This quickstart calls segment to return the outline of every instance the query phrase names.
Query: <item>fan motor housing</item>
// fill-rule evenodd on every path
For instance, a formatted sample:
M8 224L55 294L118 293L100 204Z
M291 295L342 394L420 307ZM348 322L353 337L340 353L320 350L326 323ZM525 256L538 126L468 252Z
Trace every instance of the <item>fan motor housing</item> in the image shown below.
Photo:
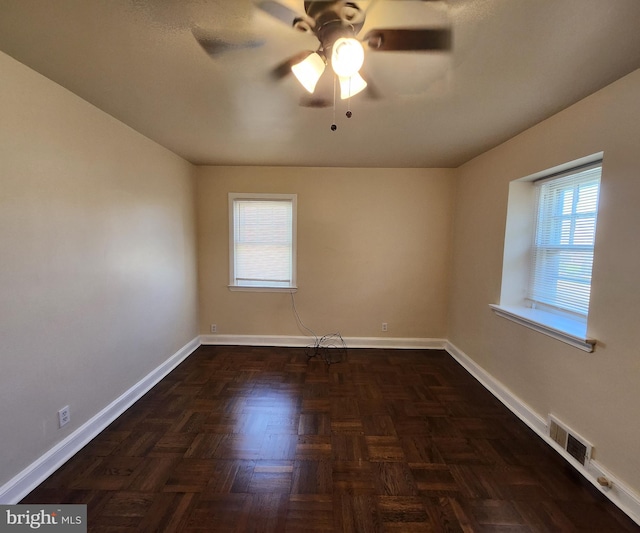
M315 25L309 25L309 29L314 32L320 42L326 56L330 56L330 51L335 41L341 37L354 37L361 28L364 22L364 13L359 19L359 23L354 25L345 16L346 10L359 10L358 6L350 2L337 1L339 2L314 1L316 2L305 2L305 7L307 10L307 15L314 20ZM299 24L293 23L299 29L303 29L304 22L300 20ZM352 15L349 19L355 19Z

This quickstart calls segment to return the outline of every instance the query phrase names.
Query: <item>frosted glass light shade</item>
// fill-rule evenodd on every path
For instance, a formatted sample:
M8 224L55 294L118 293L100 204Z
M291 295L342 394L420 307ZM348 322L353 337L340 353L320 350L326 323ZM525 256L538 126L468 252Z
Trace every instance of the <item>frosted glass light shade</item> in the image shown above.
M308 56L303 61L292 66L291 70L298 80L309 93L313 93L317 84L317 83L325 69L325 65L324 61L319 54L314 52Z
M361 77L359 73L356 73L350 77L339 77L341 94L341 99L346 99L355 95L359 93L364 90L367 86L367 82Z
M338 76L347 78L351 77L358 72L362 65L364 60L364 50L360 42L353 38L339 38L334 42L331 60L331 64L334 71Z

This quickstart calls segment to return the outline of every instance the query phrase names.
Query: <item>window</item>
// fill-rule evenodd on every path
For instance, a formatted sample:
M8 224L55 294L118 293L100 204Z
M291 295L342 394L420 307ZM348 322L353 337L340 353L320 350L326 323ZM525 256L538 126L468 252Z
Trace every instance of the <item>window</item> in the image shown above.
M241 290L268 290L291 289L296 287L296 210L297 199L296 195L251 194L229 193L230 235L230 288Z
M587 337L587 323L591 289L591 280L603 154L599 153L510 183L508 204L500 304L490 304L496 314L589 352L593 351L595 342Z
M601 169L601 164L577 169L560 176L546 179L536 183L537 195L537 211L528 296L532 308L540 308L555 312L565 312L575 316L579 320L586 320L588 314Z

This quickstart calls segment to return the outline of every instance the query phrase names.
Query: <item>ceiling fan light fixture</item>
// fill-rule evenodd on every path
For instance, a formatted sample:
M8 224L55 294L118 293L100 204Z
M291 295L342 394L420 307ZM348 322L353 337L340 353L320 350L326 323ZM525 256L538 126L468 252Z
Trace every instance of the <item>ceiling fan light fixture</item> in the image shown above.
M316 51L308 56L303 61L291 66L291 70L300 83L311 95L314 91L318 81L323 73L325 68L325 63L321 56Z
M349 78L358 73L364 61L364 50L360 42L354 38L347 38L341 37L336 40L332 47L331 64L334 71L339 77Z
M341 100L347 99L359 93L364 90L367 86L367 82L361 77L359 73L356 73L350 77L339 77L341 96Z

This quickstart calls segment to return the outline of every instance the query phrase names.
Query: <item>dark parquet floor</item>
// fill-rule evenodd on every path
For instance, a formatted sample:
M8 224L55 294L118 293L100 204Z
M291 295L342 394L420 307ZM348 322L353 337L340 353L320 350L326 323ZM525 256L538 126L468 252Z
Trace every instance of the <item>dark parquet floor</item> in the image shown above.
M316 357L308 360L303 349L203 346L34 491L22 503L87 503L89 531L96 532L383 532L638 532L640 528L590 485L447 354L436 350L349 350L347 361L328 366Z

